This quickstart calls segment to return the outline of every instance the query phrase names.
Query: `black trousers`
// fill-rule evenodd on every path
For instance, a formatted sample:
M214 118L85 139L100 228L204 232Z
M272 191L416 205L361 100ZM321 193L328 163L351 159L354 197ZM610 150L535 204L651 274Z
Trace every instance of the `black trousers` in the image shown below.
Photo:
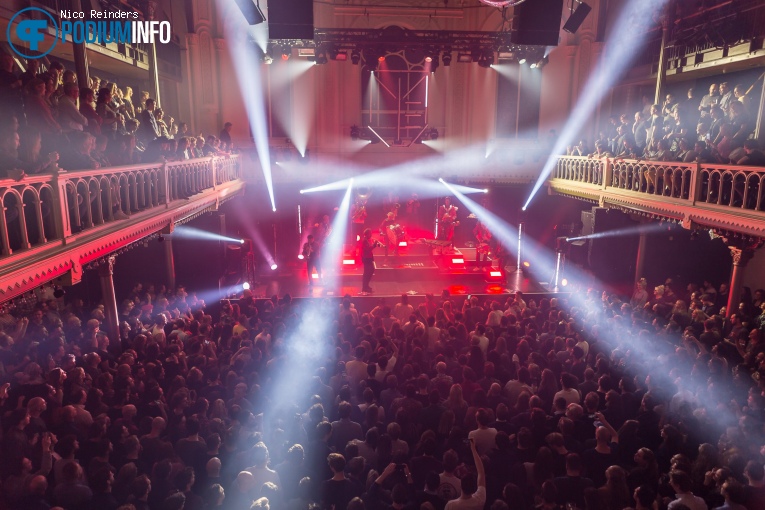
M307 267L307 274L309 286L313 284L312 273L314 267L320 280L322 278L322 274L320 258L318 257L309 257L306 259Z
M371 290L370 286L370 282L375 271L374 259L363 259L363 263L364 269L362 283L362 291L367 292Z

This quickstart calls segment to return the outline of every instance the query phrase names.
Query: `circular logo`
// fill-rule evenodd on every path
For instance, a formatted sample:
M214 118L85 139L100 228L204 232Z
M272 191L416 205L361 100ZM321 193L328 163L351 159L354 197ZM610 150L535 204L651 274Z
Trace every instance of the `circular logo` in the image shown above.
M54 49L59 39L59 28L57 22L50 13L43 9L34 7L28 7L17 12L11 19L7 27L6 33L6 37L12 50L18 55L26 59L36 59L44 57ZM45 39L45 35L49 26L49 21L55 28L56 34L51 46L45 52L39 49L40 45ZM14 24L18 16L29 11L38 11L50 20L23 19ZM13 41L12 34L13 29L17 39L29 44L29 49L39 53L36 55L32 55L24 53L28 49L23 47L19 48Z

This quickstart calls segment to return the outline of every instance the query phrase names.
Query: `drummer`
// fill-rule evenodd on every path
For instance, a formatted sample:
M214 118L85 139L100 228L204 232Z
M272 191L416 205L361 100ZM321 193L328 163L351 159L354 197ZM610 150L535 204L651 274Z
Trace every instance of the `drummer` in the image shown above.
M380 225L380 237L383 243L385 251L385 258L383 263L384 267L388 265L388 257L390 249L392 248L393 257L398 256L398 238L397 231L399 226L397 221L393 212L388 212L386 217Z

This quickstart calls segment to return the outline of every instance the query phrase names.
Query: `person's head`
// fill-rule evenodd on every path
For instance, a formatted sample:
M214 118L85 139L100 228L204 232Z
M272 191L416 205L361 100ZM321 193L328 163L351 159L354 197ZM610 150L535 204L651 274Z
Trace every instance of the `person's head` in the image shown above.
M633 494L633 498L635 502L640 508L644 508L648 509L652 508L654 502L656 498L656 494L654 490L648 485L641 485L635 489Z
M223 127L224 131L229 132L229 134L232 129L233 125L231 122L226 122Z
M6 128L0 131L0 149L7 154L11 155L15 157L17 154L20 143L19 133L15 130Z
M371 239L372 235L372 233L371 229L368 228L363 231L363 235L364 239Z
M343 455L336 453L330 453L327 459L328 464L330 468L334 474L340 473L344 471L346 465L346 461Z
M719 90L721 95L723 95L729 92L730 90L730 88L728 82L722 82L719 86Z
M745 468L744 473L750 484L751 485L761 485L765 479L765 469L762 463L753 460L748 462Z
M464 477L461 481L461 489L463 497L468 497L473 495L477 491L478 487L477 479L476 475L471 473Z
M670 472L670 484L675 492L681 494L690 492L692 488L693 484L692 479L689 474L683 471L675 470Z
M155 103L154 99L148 98L147 98L145 102L145 108L147 111L152 112L155 108Z

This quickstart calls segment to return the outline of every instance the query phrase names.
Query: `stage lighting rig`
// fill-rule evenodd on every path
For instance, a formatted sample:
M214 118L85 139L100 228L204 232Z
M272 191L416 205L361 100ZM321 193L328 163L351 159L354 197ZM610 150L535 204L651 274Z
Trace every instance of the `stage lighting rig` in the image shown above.
M443 65L448 68L451 64L452 58L452 52L451 48L446 48L443 53L442 58Z
M351 56L351 61L353 65L358 65L361 59L361 53L360 49L356 48L355 47L352 51Z

